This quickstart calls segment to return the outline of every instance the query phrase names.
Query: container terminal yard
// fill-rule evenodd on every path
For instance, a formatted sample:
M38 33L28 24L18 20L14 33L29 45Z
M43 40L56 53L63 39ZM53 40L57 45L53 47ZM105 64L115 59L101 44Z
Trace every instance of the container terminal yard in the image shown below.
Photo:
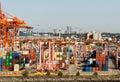
M61 71L66 75L74 75L79 71L81 76L82 75L91 75L95 72L96 72L100 75L115 75L120 74L120 55L119 57L120 49L120 43L116 41L111 39L107 40L93 38L93 35L95 38L94 32L93 34L89 33L87 34L87 38L86 40L80 39L82 38L73 39L69 37L67 38L63 38L59 33L59 36L51 37L39 37L41 36L35 37L21 37L18 35L19 31L19 29L24 29L28 31L34 28L26 25L25 21L24 21L5 12L3 12L1 6L0 7L0 75L3 76L12 76L10 75L20 76L24 70L28 70L31 76L33 76L39 74L43 74L43 75L48 71L49 71L54 74L56 74L56 72Z

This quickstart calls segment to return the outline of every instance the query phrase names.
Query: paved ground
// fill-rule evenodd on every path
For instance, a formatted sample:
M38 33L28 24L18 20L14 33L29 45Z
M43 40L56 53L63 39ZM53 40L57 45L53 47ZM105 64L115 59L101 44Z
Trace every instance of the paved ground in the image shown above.
M24 77L18 76L20 77L0 77L0 82L120 82L120 77L119 79L120 76L76 76L78 77L74 76L64 76L60 77L56 76L38 76Z
M103 75L107 75L105 74L109 75L113 75L120 74L120 70L119 69L115 69L115 62L114 64L115 60L111 58L109 58L109 59L108 63L109 61L108 67L109 67L108 71L98 71L98 74ZM79 71L81 75L91 75L95 72L86 72L82 71L82 66L81 68L79 63L77 66L73 64L69 66L69 71L67 70L62 71L65 73L63 74L69 74L67 73L72 74L76 74L77 72L78 71ZM83 61L83 58L77 58L78 61Z

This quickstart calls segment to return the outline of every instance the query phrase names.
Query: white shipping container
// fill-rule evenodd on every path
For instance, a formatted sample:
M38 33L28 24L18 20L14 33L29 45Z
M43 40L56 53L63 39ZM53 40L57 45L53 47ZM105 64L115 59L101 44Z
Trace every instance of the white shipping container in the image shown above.
M31 63L32 63L31 59L30 62Z
M62 63L62 68L66 67L65 66L65 63Z
M13 42L17 44L21 42L18 41Z
M93 61L96 61L96 59L93 59Z
M29 64L25 64L25 67L29 67L31 65Z
M90 59L90 64L94 63L93 62L93 59Z
M6 52L7 53L4 49L3 56L6 56Z
M19 71L19 64L14 64L14 71L17 72Z
M21 53L25 54L29 54L29 51L24 51Z
M6 59L6 56L3 56L3 59Z
M65 60L65 63L68 64L69 63L68 60Z

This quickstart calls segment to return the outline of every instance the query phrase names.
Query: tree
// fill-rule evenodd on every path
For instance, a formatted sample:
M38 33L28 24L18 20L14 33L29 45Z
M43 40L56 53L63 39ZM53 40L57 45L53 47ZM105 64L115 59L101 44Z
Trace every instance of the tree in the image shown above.
M99 73L95 72L92 74L97 76L98 74Z
M47 71L46 76L50 76L50 71Z
M22 74L23 76L27 77L29 75L29 71L28 70L24 70Z
M76 74L76 76L80 76L80 72L78 71Z
M58 74L58 76L63 76L63 75L62 71L59 71Z

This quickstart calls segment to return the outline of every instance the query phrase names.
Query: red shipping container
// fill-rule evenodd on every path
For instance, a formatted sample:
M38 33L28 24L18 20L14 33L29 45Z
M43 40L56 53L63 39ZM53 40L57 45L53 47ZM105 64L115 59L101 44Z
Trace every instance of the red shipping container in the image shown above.
M103 60L103 64L107 63L106 62L106 60Z
M101 71L102 69L102 67L99 67L98 70Z
M102 65L103 63L103 61L99 61L99 65Z
M99 58L96 58L97 61L99 61Z
M11 71L13 71L13 66L8 66L8 70Z
M96 66L95 71L98 71L100 69L97 67Z
M20 60L25 58L24 54L23 56L22 54L19 59L20 59Z
M6 69L6 61L7 60L3 59L3 69Z

